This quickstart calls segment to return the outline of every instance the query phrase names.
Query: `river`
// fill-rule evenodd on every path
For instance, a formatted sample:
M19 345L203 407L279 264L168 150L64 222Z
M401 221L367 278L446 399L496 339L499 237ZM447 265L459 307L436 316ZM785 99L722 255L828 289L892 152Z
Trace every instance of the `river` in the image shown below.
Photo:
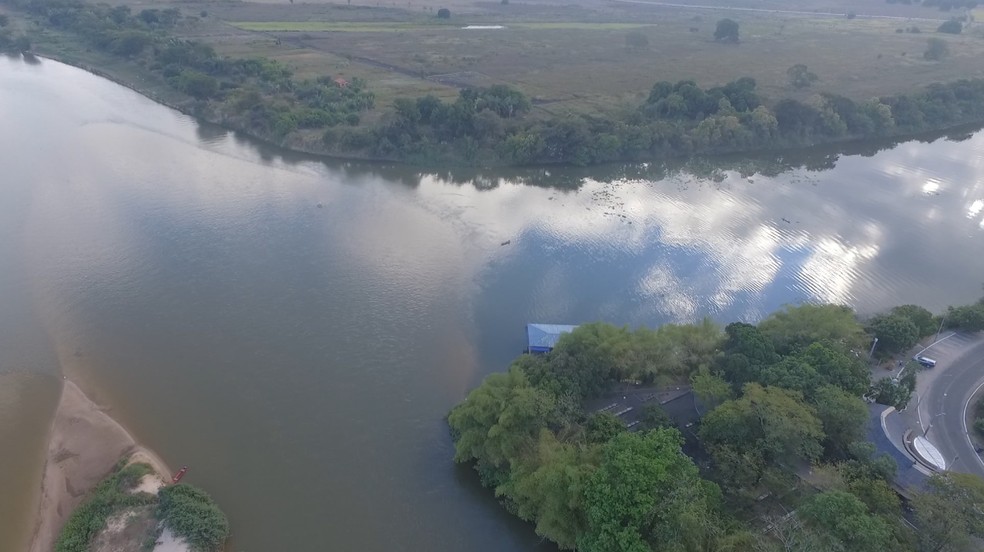
M904 143L882 150L868 143L845 155L822 151L760 159L701 161L670 169L648 165L501 171L428 171L380 164L325 162L289 155L194 120L103 79L54 61L0 61L0 550L20 550L31 522L30 500L38 484L44 440L62 374L78 381L137 437L174 466L189 465L188 480L207 489L231 517L233 550L548 551L528 526L507 516L466 467L455 467L443 415L487 374L501 369L523 348L525 322L577 323L599 319L634 326L698 320L756 320L784 304L807 300L846 303L867 314L900 303L918 303L936 311L978 298L984 278L984 132Z

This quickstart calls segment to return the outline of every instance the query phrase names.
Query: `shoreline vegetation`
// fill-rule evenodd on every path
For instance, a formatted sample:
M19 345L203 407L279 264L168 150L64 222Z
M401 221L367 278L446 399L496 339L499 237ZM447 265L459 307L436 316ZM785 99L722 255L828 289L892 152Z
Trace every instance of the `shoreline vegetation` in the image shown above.
M372 81L328 75L301 79L286 64L262 57L240 58L219 55L208 43L179 38L177 31L199 20L174 8L131 11L129 7L86 3L76 0L1 0L11 13L25 17L0 27L0 48L13 52L30 51L78 66L117 82L179 111L291 150L328 157L404 162L423 165L444 164L481 166L570 164L583 166L608 162L643 161L690 156L762 152L878 138L902 138L984 121L984 78L933 84L907 94L886 95L861 102L823 91L806 100L762 97L753 78L740 78L721 86L700 87L694 81L656 82L642 102L615 115L532 116L533 100L517 88L503 84L462 89L456 99L442 99L432 95L396 98L391 105L377 106ZM807 87L816 77L802 65L797 74Z
M866 434L869 416L866 400L903 409L909 402L916 384L917 364L903 378L872 381L869 355L888 364L943 327L974 332L984 330L984 297L975 304L951 308L941 317L913 304L900 306L861 322L848 306L806 304L777 311L756 325L735 322L722 329L711 322L634 329L602 323L584 324L561 336L555 348L544 355L519 355L505 373L492 373L448 414L456 462L473 466L482 484L490 489L509 512L534 525L536 533L563 548L587 552L836 550L840 551L903 550L971 550L984 529L976 513L984 504L984 479L947 472L931 476L924 488L907 488L904 508L896 483L896 461L879 455ZM670 413L673 399L659 400L660 393L688 388L694 394Z
M30 540L29 552L88 550L93 538L102 538L112 544L127 543L130 535L106 536L113 530L106 530L107 520L116 515L113 525L120 534L132 529L138 516L123 511L128 507L149 507L158 503L157 491L171 478L171 469L152 451L139 445L123 427L88 398L73 382L65 380L49 433L36 520ZM173 543L175 551L190 550L184 539L174 537L168 529L162 539ZM161 527L154 516L165 518L147 511L144 516L148 531L157 531ZM163 487L170 490L187 485ZM141 540L135 550L146 543Z

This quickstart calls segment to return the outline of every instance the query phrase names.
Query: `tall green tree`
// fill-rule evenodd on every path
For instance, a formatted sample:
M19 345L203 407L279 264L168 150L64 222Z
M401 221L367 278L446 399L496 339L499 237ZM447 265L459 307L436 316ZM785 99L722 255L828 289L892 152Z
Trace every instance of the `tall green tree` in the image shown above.
M810 526L820 530L825 535L829 550L841 550L845 552L868 552L876 550L893 550L895 544L890 526L880 517L872 515L862 501L850 493L839 491L830 491L814 496L798 510L798 515Z
M894 307L890 310L890 314L900 316L908 319L916 326L920 337L924 337L932 334L937 331L939 322L930 311L917 305L908 304Z
M508 471L510 461L532 451L540 430L550 422L550 416L554 409L554 398L549 394L532 386L522 370L514 366L506 373L492 374L461 403L452 410L448 418L455 444L455 462L474 462L486 485L497 485Z
M593 473L601 462L601 447L596 445L586 445L574 442L560 442L551 431L543 429L540 434L535 456L515 461L509 480L496 489L496 495L509 499L518 517L534 523L537 534L554 541L562 549L574 549L577 540L587 529L587 520L585 511L584 490Z
M852 443L864 440L865 427L868 417L868 410L864 402L856 396L847 393L836 386L827 385L821 387L815 392L813 402L817 415L821 422L825 436L824 447L829 457L838 458L845 458Z
M587 552L650 552L654 549L688 551L715 550L717 541L725 533L716 511L719 492L713 484L701 479L693 462L680 451L681 437L675 429L661 429L643 433L624 433L617 436L604 447L604 461L590 479L585 489L587 531L578 542L578 549Z
M736 21L726 18L718 21L714 34L715 40L720 42L735 43L739 43L739 25Z
M848 351L864 349L867 342L863 328L858 322L852 310L846 306L826 304L822 305L805 304L797 306L789 306L774 313L758 325L760 331L772 340L776 350L781 354L788 354L817 342L824 342Z
M944 474L936 474L929 479L927 491L917 494L912 501L918 522L921 550L940 552L960 552L977 550L972 538L984 538L984 481L975 475L948 472Z
M821 443L825 436L814 409L805 403L800 393L775 387L766 387L753 383L745 386L743 396L724 403L706 415L701 424L700 439L715 460L716 469L721 473L724 484L737 490L753 491L768 473L791 474L802 463L809 463L818 459L822 451Z
M876 316L868 322L868 331L878 339L877 351L882 355L890 355L905 351L917 343L920 336L920 331L916 324L909 318L894 314Z

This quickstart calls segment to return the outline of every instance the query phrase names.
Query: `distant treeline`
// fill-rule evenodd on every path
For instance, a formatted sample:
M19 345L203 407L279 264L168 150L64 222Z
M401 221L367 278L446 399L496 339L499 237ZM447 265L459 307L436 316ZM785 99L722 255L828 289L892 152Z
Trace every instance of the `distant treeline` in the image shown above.
M523 164L567 163L580 165L621 160L643 160L657 157L794 147L834 141L909 134L984 119L984 79L962 80L945 84L933 84L922 91L907 95L886 96L859 103L837 94L821 93L807 103L785 98L769 108L757 94L755 79L743 78L721 87L702 89L692 81L656 82L647 100L629 116L621 120L584 116L572 116L545 120L515 119L523 110L503 114L472 100L476 91L463 91L458 101L448 104L431 97L418 99L415 106L408 102L399 104L390 122L374 128L349 131L361 134L358 140L344 145L364 148L371 153L388 156L420 158L455 158ZM512 100L518 105L526 105L518 96Z
M692 81L656 82L645 102L625 116L613 117L573 115L546 118L532 111L531 101L521 92L505 85L463 90L453 102L431 96L396 99L391 110L367 124L362 115L375 107L375 97L363 80L324 76L310 80L298 80L287 66L268 59L236 59L220 56L205 43L175 39L169 32L179 25L192 23L198 18L184 16L176 9L146 9L134 14L128 6L93 5L76 0L0 0L30 14L41 26L75 34L94 49L137 62L187 99L184 108L196 115L276 143L318 153L430 163L465 163L475 165L591 164L612 161L650 160L662 157L789 148L844 140L905 135L984 119L984 78L932 85L919 92L876 98L860 103L834 94L820 93L805 103L788 98L771 104L757 94L755 79L744 78L705 90ZM24 49L25 39L13 46L13 38L0 33L0 47Z
M191 107L196 114L277 142L299 129L324 128L340 124L355 125L360 122L360 113L374 107L374 97L360 78L347 81L326 76L312 80L297 80L286 66L268 59L237 59L218 56L210 46L200 42L175 39L168 32L176 26L193 18L184 18L177 9L145 9L135 14L125 5L88 4L75 0L2 0L33 15L43 26L76 34L92 47L106 53L143 63L144 67L160 77L172 88L193 100Z

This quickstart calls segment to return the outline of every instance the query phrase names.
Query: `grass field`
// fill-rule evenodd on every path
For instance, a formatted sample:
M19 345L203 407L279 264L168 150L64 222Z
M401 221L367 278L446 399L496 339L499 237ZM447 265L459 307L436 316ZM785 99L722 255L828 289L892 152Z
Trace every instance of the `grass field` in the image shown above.
M320 3L174 3L187 14L206 9L209 16L184 31L188 37L210 42L220 53L245 57L262 56L288 63L301 77L328 75L365 78L377 96L377 106L388 106L395 97L432 93L444 98L454 97L461 87L502 83L514 85L536 100L536 112L545 117L573 112L600 113L630 108L644 98L655 81L691 79L706 87L747 76L755 78L763 95L775 101L786 96L804 100L823 90L862 100L877 95L907 92L933 82L984 76L984 28L975 23L961 35L940 35L934 32L939 20L954 15L927 8L872 2L867 7L847 0L780 2L776 0L736 0L731 7L831 12L856 9L858 18L659 6L624 2L584 0L577 4L475 2L453 0L437 5L412 1L359 5ZM712 37L717 19L734 18L741 26L740 45L717 44ZM786 69L802 62L821 78L811 89L795 90L789 84ZM952 54L940 62L926 62L922 56L930 36L945 39ZM626 34L641 31L650 42L647 49L627 49ZM434 15L440 6L453 10L451 20L438 20ZM503 29L463 29L469 25L503 25ZM920 34L895 31L920 26Z

